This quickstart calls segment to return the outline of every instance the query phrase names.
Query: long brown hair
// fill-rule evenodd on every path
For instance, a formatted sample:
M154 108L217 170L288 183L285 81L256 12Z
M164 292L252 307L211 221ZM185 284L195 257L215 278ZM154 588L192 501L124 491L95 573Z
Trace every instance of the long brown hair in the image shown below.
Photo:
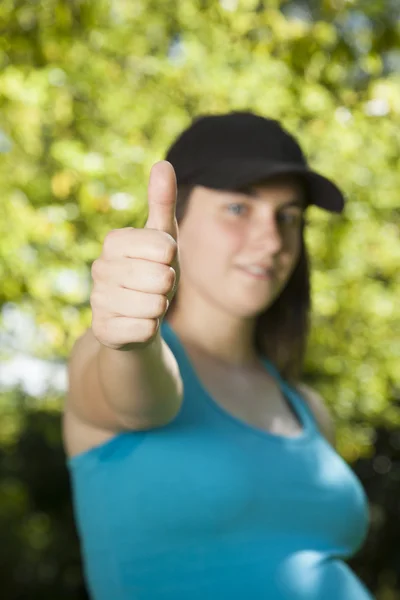
M310 297L309 261L304 240L304 230L305 222L303 218L301 228L301 249L299 259L295 268L286 285L272 305L257 317L255 331L255 346L258 352L268 358L275 366L283 377L289 381L294 382L298 381L301 376L309 329ZM182 221L188 205L191 193L194 188L191 184L178 186L176 214L178 224ZM173 299L166 314L173 309L175 299Z

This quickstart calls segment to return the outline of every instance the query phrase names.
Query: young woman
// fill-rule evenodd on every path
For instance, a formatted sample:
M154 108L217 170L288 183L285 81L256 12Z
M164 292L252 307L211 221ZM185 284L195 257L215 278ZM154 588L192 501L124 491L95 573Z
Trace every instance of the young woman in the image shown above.
M199 117L175 141L164 160L153 166L148 189L149 215L145 228L113 230L106 236L101 256L93 263L92 326L75 344L69 364L69 390L64 419L64 435L73 487L75 510L88 586L94 600L371 600L368 590L342 560L358 551L365 539L369 522L368 504L360 482L335 450L333 420L319 395L301 382L303 356L307 339L310 299L308 264L304 238L305 214L309 204L340 213L345 203L341 192L332 182L310 170L296 140L276 122L245 111Z

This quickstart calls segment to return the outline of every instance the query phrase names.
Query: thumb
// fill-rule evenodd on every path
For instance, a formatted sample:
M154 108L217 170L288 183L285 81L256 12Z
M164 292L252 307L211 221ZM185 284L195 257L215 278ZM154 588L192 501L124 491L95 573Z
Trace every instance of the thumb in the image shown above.
M145 228L155 229L169 233L177 241L177 225L175 212L176 208L177 185L175 172L173 166L167 161L163 160L154 164L150 173L148 188L148 217Z

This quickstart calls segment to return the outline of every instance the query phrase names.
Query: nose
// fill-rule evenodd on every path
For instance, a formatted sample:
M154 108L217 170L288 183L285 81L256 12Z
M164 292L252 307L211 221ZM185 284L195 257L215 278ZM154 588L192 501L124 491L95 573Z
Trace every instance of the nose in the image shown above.
M249 242L254 246L261 248L270 255L276 255L281 251L283 243L282 234L276 220L275 215L269 215L259 218L252 228L249 235Z

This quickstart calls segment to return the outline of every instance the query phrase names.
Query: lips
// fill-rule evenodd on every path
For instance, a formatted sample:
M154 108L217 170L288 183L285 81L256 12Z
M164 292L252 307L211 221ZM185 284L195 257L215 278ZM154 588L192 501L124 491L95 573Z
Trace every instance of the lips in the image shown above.
M244 272L251 277L255 279L271 279L274 272L272 268L253 266L250 267L240 266L239 269Z

